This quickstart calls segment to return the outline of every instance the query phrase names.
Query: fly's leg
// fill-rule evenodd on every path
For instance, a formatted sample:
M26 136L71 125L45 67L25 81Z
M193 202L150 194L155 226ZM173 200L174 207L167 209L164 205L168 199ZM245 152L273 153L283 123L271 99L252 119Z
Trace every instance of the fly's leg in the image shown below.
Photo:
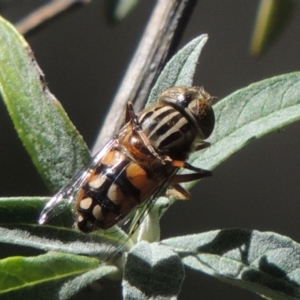
M167 165L176 168L181 168L189 170L196 172L195 174L194 173L190 174L183 174L179 176L190 175L194 175L200 176L195 179L180 181L182 182L186 182L191 181L205 177L213 176L211 171L195 167L188 163L184 161L168 159L166 159L166 161ZM174 177L178 176L180 175L177 175Z
M210 146L210 143L205 141L202 141L201 143L196 146L194 151L197 151L202 150Z
M189 182L191 181L198 180L202 178L208 177L212 175L212 172L207 170L199 169L202 171L198 173L182 174L175 175L171 182L170 183L171 188L168 189L167 194L173 196L178 199L183 200L188 200L190 197L190 193L182 187L179 183Z
M171 182L171 184L176 184L180 183L189 182L201 179L202 178L208 177L212 176L212 172L207 170L199 169L203 172L196 173L184 174L179 174L175 175Z
M178 168L182 168L194 171L196 173L182 174L178 174L174 176L170 183L171 189L168 190L167 194L173 196L178 199L185 200L189 199L191 197L190 196L189 192L184 189L179 183L189 182L192 181L199 180L199 179L212 176L212 172L211 171L195 167L191 165L184 161L172 160L167 162L173 167Z
M186 190L179 184L177 183L171 183L166 192L166 196L172 196L177 199L184 200L188 200L190 197L190 193Z
M128 102L127 102L126 106L125 119L125 123L131 122L135 127L139 126L138 117L135 113L133 107L133 105L131 101L130 101Z

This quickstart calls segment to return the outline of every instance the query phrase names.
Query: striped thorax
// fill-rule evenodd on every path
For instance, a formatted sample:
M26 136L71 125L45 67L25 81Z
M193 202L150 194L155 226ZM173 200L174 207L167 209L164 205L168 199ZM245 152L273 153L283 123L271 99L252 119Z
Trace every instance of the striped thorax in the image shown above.
M175 87L168 89L160 95L158 103L144 110L140 116L139 121L144 132L151 144L159 153L167 155L174 159L186 159L189 153L193 152L197 143L200 143L212 133L214 126L214 114L211 105L212 97L201 87L194 87L188 88L183 86L181 87Z

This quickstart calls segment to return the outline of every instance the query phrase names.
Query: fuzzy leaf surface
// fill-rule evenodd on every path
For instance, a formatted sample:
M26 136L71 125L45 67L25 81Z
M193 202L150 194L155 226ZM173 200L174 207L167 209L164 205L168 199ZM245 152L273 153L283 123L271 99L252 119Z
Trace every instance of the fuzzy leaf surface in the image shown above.
M280 129L292 123L300 120L300 72L294 72L264 80L250 85L247 87L239 90L218 102L214 107L216 119L215 128L211 136L208 140L211 144L209 148L194 153L190 156L189 161L192 165L206 169L211 170L215 168L237 151L241 149L249 143L267 134ZM196 183L183 184L188 189Z
M184 271L182 263L178 255L167 247L154 243L150 244L146 242L139 243L129 252L125 268L123 283L123 293L124 299L138 299L142 300L151 299L174 299L179 293L184 276Z
M0 17L0 90L3 98L18 134L38 171L47 185L52 191L56 191L72 178L75 173L81 169L84 164L86 164L90 157L88 148L56 98L51 94L46 85L44 75L34 59L33 54L28 44L12 25Z
M300 299L300 245L289 238L272 232L263 232L239 229L226 229L168 239L161 242L164 245L170 246L172 250L177 252L186 266L205 273L227 282L266 296L276 300L291 299Z
M112 266L101 265L97 268L89 271L63 284L59 291L59 300L65 300L70 298L80 291L81 290L96 281L106 276L113 276L118 273L118 269L116 267Z
M168 62L158 78L150 94L147 104L147 106L157 102L159 95L165 90L170 87L175 86L192 86L194 74L198 65L199 57L203 48L207 41L208 37L205 33L190 42L174 55L170 61Z

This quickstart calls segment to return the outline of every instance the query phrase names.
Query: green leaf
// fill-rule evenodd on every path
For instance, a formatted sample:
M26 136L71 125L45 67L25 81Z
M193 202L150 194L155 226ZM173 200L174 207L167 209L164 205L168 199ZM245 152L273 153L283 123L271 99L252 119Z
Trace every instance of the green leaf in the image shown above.
M110 278L115 275L119 273L117 268L113 266L100 265L98 268L87 272L84 274L79 276L74 279L67 282L63 285L59 291L59 299L62 300L68 299L70 298L77 293L82 289L88 286L97 280L98 280L106 276L110 276Z
M198 65L198 60L203 47L207 41L208 37L205 33L190 42L173 56L171 60L167 64L161 73L154 86L150 94L147 104L147 106L157 102L159 96L163 91L172 86L192 86L194 74Z
M13 257L0 260L0 295L1 299L58 299L59 288L63 283L68 281L72 278L76 277L81 274L98 267L99 263L98 259L75 255L56 253L50 253L34 257Z
M216 123L214 131L210 139L211 145L209 148L194 153L190 156L189 163L202 168L209 169L213 169L219 165L237 151L249 143L263 136L268 133L273 132L296 121L300 120L300 72L296 72L264 80L237 91L217 103L214 108L216 119ZM195 183L184 184L185 188L191 188Z
M273 299L300 299L300 245L288 238L272 232L265 232L237 229L228 229L226 230L219 230L198 234L168 239L162 241L162 245L168 245L181 256L185 265L225 281L264 295Z
M49 199L49 197L9 197L7 198L0 198L0 225L7 224L15 224L22 223L33 224L37 225L37 221L40 213L43 208Z
M129 14L135 7L140 1L141 0L108 0L106 1L107 11L107 16L109 21L114 23L115 22L119 22L126 18Z
M119 237L117 236L118 230L115 234L103 233L98 233L87 235L82 233L77 230L65 229L55 226L56 227L44 226L45 227L19 224L18 229L13 228L12 226L0 227L0 242L3 243L12 244L34 248L46 251L57 251L67 253L96 256L105 261L115 255L119 255L124 251L128 249L129 242L123 243L127 241L124 236ZM121 244L123 248L119 248Z
M280 35L290 20L298 2L297 0L261 0L254 31L252 41L251 50L251 54L257 56L263 54L269 47Z
M157 243L150 244L146 242L141 242L129 252L125 268L123 283L123 293L124 299L173 299L179 294L184 275L184 270L179 256L167 247L156 244Z
M56 191L72 178L75 173L89 160L90 156L86 145L71 122L60 104L54 96L48 90L43 73L39 68L33 56L31 49L24 39L18 33L13 26L2 18L0 18L0 90L15 127L24 145L32 159L34 164L47 185L52 191Z

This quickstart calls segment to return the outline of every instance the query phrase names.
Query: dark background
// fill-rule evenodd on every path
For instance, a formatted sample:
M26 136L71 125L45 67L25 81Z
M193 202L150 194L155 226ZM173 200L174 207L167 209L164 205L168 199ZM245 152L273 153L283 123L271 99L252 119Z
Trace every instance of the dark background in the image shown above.
M236 227L278 232L300 242L299 224L300 196L299 172L300 158L299 124L297 122L280 133L274 132L241 150L215 170L212 178L203 181L192 190L193 198L187 202L179 202L171 208L162 220L162 238L224 228ZM62 103L70 117L91 148L106 112L138 42L154 5L154 1L142 1L127 19L117 26L106 24L103 1L93 1L91 5L73 11L26 37L34 52L37 60L45 74L50 89ZM300 13L299 9L295 10L294 17L281 37L263 57L256 59L249 56L249 47L258 1L248 0L215 1L203 0L198 3L182 40L181 46L202 33L208 33L209 40L203 51L194 83L203 86L212 94L220 99L238 89L246 86L253 82L277 75L300 70L300 45L299 41ZM2 103L0 109L0 126L1 148L0 169L1 185L0 196L9 196L50 195L31 163L30 159L17 136L6 110ZM255 294L221 282L213 278L187 270L187 276L179 299L262 299ZM2 11L3 16L13 22L17 21L41 1L28 1L18 1Z

